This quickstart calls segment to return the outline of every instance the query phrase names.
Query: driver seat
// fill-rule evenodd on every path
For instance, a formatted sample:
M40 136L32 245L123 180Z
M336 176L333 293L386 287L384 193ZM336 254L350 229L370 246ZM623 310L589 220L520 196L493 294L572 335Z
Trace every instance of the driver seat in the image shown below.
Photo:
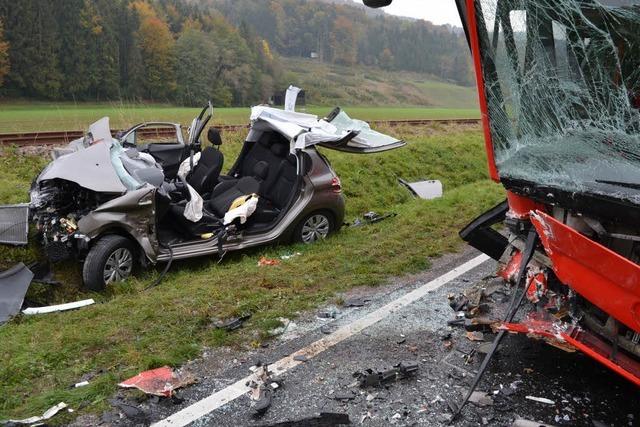
M202 150L200 160L193 170L186 178L187 182L201 195L206 195L211 193L214 188L218 183L220 175L224 162L224 156L218 147L222 144L222 141L219 130L210 127L207 137L214 147L208 147Z

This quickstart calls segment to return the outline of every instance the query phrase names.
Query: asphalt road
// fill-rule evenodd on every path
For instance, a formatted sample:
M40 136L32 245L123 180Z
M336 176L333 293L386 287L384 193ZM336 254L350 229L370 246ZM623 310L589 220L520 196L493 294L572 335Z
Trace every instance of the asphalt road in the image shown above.
M288 421L303 420L323 412L348 414L351 424L368 426L407 425L435 426L447 424L451 417L451 408L460 401L483 357L475 351L483 342L470 341L463 329L446 325L455 316L448 304L447 294L459 292L482 281L489 285L500 283L494 278L495 262L488 261L399 309L394 309L386 316L312 357L299 359L297 365L274 378L280 385L273 393L271 405L261 417L255 417L249 394L236 392L238 396L190 424L194 426L265 426ZM453 426L483 425L510 426L518 418L554 425L589 426L640 426L640 394L638 389L580 353L569 353L523 336L508 335L479 387L489 397L468 406ZM354 298L366 301L363 307L327 307L302 316L267 347L256 350L219 349L208 351L202 358L186 366L199 380L197 384L179 392L180 401L150 399L143 402L131 402L149 417L140 424L159 422L215 393L226 393L231 385L252 373L251 367L261 363L273 363L325 337L347 325L357 325L368 315L428 283L478 255L469 249L460 254L446 256L434 261L432 268L420 274L398 279L386 286L358 289L343 297L348 301ZM413 375L378 386L360 387L354 377L355 372L388 370L401 362L416 362L419 370ZM140 423L112 411L99 420L79 420L79 424L100 421L105 425L135 425ZM498 306L506 304L508 294L497 292L492 296ZM553 404L530 401L526 396L550 399ZM327 313L335 314L335 318L322 318ZM127 392L120 392L121 397L127 399ZM485 340L490 341L493 336L485 334ZM307 421L296 425L312 425ZM178 425L164 421L165 425Z

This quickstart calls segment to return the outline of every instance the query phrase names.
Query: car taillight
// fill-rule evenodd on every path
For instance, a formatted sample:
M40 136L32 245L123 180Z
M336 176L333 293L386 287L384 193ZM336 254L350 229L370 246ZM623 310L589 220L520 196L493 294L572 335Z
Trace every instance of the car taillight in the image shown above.
M340 177L334 177L331 182L331 187L333 192L336 193L341 193L342 191L341 186L341 182L339 178Z

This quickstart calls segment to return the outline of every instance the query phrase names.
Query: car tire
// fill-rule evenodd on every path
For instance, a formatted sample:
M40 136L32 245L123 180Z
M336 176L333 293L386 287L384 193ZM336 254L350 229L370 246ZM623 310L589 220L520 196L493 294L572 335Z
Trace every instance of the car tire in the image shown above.
M83 266L83 281L86 288L93 291L103 291L109 284L127 279L133 272L135 264L135 248L133 242L129 239L125 237L117 235L107 235L97 240L88 253Z
M299 222L294 231L293 240L298 243L312 244L325 238L336 230L334 215L327 211L324 210L320 211L316 211L306 216Z

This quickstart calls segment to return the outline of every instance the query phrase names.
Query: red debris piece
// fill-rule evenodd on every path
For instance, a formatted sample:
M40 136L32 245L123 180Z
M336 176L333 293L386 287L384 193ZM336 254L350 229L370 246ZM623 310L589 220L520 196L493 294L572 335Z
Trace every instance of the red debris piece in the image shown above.
M280 261L276 259L270 259L263 256L264 257L261 257L258 263L258 266L262 267L265 266L275 266L280 264Z
M168 366L142 372L137 375L118 384L122 388L136 388L147 394L155 395L165 397L171 397L175 389L191 384L196 380L190 375L186 375L175 372Z

